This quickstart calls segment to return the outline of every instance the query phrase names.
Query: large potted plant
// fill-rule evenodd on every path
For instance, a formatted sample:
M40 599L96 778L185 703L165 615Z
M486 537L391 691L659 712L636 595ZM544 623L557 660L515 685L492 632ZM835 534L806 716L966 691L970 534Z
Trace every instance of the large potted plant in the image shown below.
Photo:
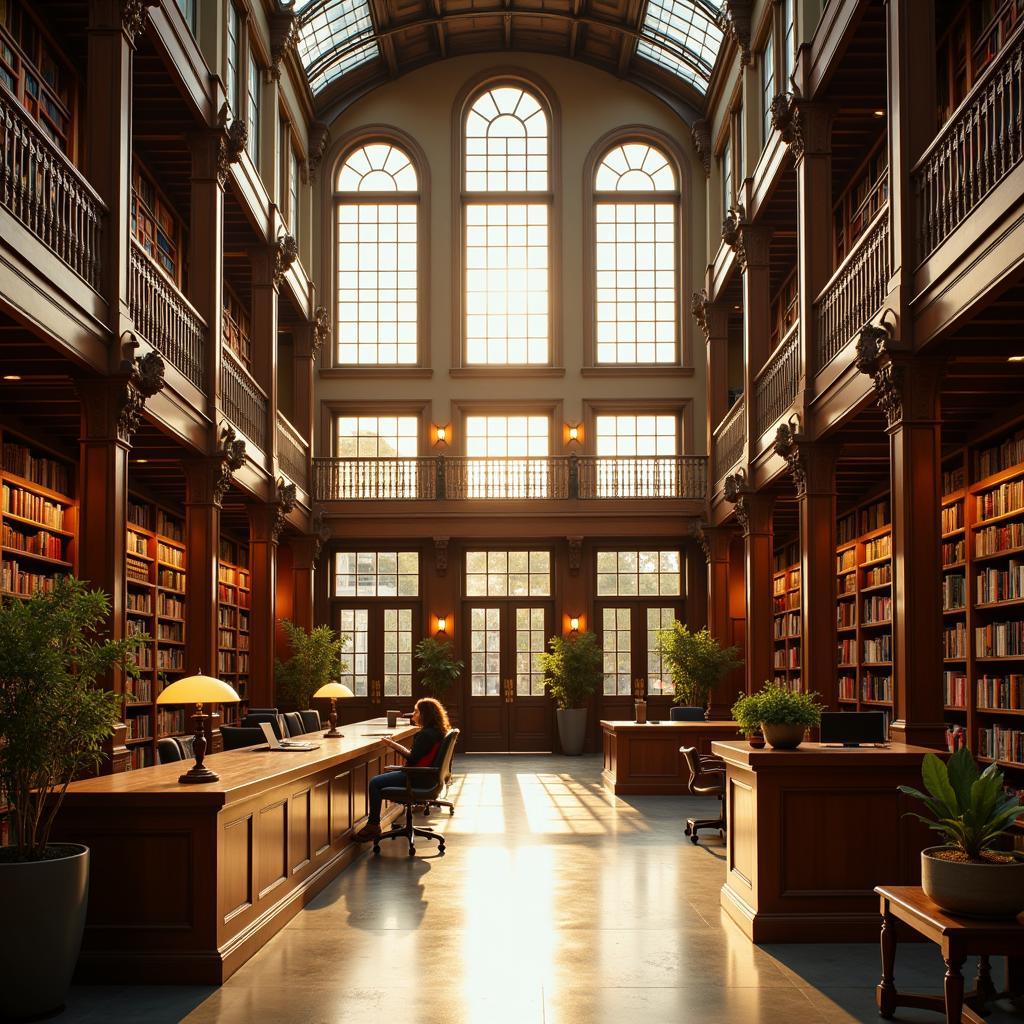
M464 663L454 657L453 646L449 640L436 637L426 637L419 642L415 649L415 655L422 685L432 697L442 700L452 684L460 678L464 668Z
M309 631L285 618L280 623L288 641L292 656L287 661L275 660L275 681L279 699L301 711L312 707L313 694L325 684L337 680L341 672L348 667L341 657L348 642L348 636L340 636L328 625L317 626Z
M823 708L814 698L818 695L794 691L782 683L766 682L756 696L756 711L765 740L773 749L782 750L796 749L802 741L807 728L819 725Z
M7 925L0 929L0 1019L48 1014L62 1005L75 967L84 928L89 878L89 849L78 844L50 842L51 831L69 782L76 776L100 768L104 742L111 737L121 706L121 695L97 686L95 681L118 666L137 675L129 654L146 636L114 641L102 638L102 627L110 611L107 596L70 577L57 580L51 593L40 593L26 600L6 599L0 606L0 803L8 804L9 845L0 847L0 900Z
M742 694L736 701L731 710L732 715L737 724L740 731L754 749L761 749L766 745L761 728L761 720L758 695L750 694Z
M713 690L731 672L743 664L736 647L723 648L706 627L693 632L683 623L677 620L669 627L657 631L657 648L673 680L676 704L670 713L672 720L703 720L706 716L709 699Z
M1024 812L1016 795L1004 792L1004 775L994 763L980 773L971 753L963 746L945 762L932 753L925 756L921 767L926 794L906 785L898 790L923 802L931 818L909 812L943 837L944 844L922 850L922 889L938 906L955 914L978 917L1014 917L1024 909L1024 863L1011 854L993 848Z
M586 702L601 687L603 679L603 654L593 632L585 631L548 638L549 651L540 654L541 665L546 675L548 690L556 706L556 717L561 749L565 755L582 755L586 734L587 713Z

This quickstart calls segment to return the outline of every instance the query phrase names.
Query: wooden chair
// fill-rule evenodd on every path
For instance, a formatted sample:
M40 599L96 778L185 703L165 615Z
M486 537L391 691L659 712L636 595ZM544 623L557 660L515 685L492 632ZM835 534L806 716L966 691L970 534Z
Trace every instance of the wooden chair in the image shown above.
M695 747L681 747L680 752L683 756L690 771L688 789L691 794L699 796L715 796L719 802L719 813L717 818L687 818L685 833L695 845L698 841L698 829L717 829L723 836L727 828L725 813L725 785L726 773L724 760L715 755L700 755Z

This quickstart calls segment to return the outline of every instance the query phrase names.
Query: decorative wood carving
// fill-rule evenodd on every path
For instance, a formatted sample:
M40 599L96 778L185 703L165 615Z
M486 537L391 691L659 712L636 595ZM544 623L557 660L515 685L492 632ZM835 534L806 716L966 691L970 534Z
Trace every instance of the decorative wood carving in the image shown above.
M128 445L139 428L146 400L161 391L165 384L165 361L156 351L150 351L144 356L134 357L126 367L127 371L122 390L117 423L117 437ZM133 350L137 343L133 341L128 343L129 350Z
M448 551L449 537L433 537L435 569L436 573L440 578L446 576L448 565Z
M330 317L327 307L319 305L315 308L312 322L311 347L313 359L317 360L320 356L321 352L328 342L331 334Z
M570 536L566 538L568 543L568 568L571 576L578 576L581 569L582 559L582 548L583 536Z
M246 148L248 140L248 128L245 122L237 118L230 120L230 108L225 101L220 110L218 116L218 127L220 131L220 138L218 143L217 174L219 183L223 186L226 182L231 164L238 162Z
M731 37L735 42L739 50L740 62L741 66L749 66L752 60L750 45L751 21L751 0L723 0L721 13L718 19L719 26L725 35Z
M723 489L725 500L734 505L737 519L745 533L749 532L750 520L750 513L747 498L750 492L745 469L740 468L725 478Z
M278 541L286 523L287 515L295 508L297 501L295 484L288 482L282 477L277 480L277 496L274 506L274 516L271 530L272 540Z
M312 518L313 556L314 563L318 562L325 546L331 535L331 528L327 525L325 512L323 507L318 507L313 510Z
M221 430L217 453L217 477L213 490L214 503L220 506L231 483L234 472L241 468L245 460L245 442L238 437L233 427L226 425Z
M694 147L703 165L706 177L710 177L711 169L711 154L712 148L709 124L704 118L695 121L691 126L691 135Z
M795 159L800 159L804 152L803 121L799 99L795 93L787 91L776 95L772 100L770 106L771 125L780 132L783 140L790 150Z
M284 6L278 1L277 8L269 19L271 49L271 62L269 73L271 80L281 80L281 65L288 52L296 47L299 35L298 16L293 7Z
M871 377L876 394L876 401L885 416L889 427L895 427L903 418L904 367L893 361L889 347L892 340L891 328L886 324L868 324L862 327L857 337L855 363L857 369Z
M701 521L695 521L691 527L691 534L696 541L704 557L706 563L710 563L711 559L711 549L709 540L705 532L705 527L707 524Z
M792 477L798 498L806 495L807 479L807 471L805 455L801 451L800 443L802 436L799 431L799 419L793 416L788 423L783 423L778 426L773 443L773 450L786 461L790 473Z
M298 247L296 239L291 235L287 234L278 238L274 245L274 263L273 278L275 286L280 286L289 269L298 257Z
M710 331L707 314L708 296L706 289L701 289L692 294L690 307L692 315L703 333L706 343L710 341Z
M307 185L314 182L317 169L323 157L327 145L329 134L329 126L323 122L318 120L311 123L308 134L309 144L309 154L305 164L305 179Z
M143 31L146 17L146 8L157 6L160 0L121 0L121 18L123 30L130 43L134 46L137 36Z
M723 222L721 234L723 242L735 252L742 271L746 269L746 253L743 237L743 229L746 224L745 206L741 203L737 203L729 211Z

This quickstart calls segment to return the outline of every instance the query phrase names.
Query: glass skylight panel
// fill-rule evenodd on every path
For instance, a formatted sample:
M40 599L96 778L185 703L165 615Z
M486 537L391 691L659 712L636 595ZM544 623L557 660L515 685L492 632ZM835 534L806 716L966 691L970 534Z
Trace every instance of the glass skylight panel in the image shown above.
M709 0L648 0L637 50L638 55L653 62L692 84L701 92L705 91L722 42L722 32L716 20L720 12L720 5Z
M300 19L298 50L313 92L356 67L377 57L379 53L367 0L313 0L304 4L296 4Z

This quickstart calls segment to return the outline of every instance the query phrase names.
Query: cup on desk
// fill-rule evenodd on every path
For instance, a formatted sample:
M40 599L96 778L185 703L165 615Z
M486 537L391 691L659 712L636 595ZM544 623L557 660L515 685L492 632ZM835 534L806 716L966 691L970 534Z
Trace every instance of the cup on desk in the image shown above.
M386 718L387 726L390 730L396 728L398 723L399 711L395 710L396 711L386 711Z

